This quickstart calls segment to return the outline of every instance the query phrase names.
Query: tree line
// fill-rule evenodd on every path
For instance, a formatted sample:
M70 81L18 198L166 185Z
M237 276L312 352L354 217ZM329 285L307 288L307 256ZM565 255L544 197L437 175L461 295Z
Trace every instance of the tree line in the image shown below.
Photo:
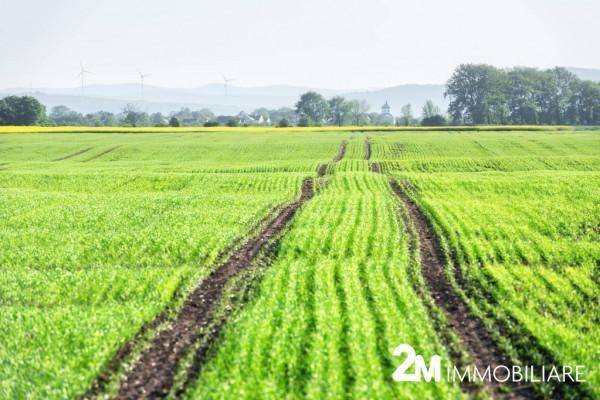
M53 107L47 115L46 108L33 97L25 96L10 96L0 99L0 125L113 126L219 126L274 125L282 127L288 126L355 125L395 125L406 126L419 124L427 126L445 125L449 122L456 125L469 124L528 124L600 125L600 83L583 80L561 67L543 70L523 67L508 69L499 69L485 64L464 64L457 67L448 81L444 95L451 100L446 114L429 99L423 106L420 118L415 117L410 103L402 106L398 117L369 111L370 107L365 100L349 100L339 95L328 99L313 91L302 94L294 108L284 107L277 109L258 108L251 113L240 112L236 115L215 115L208 109L193 111L187 108L165 115L161 113L146 113L130 103L118 114L103 111L83 114L62 106Z
M445 94L450 100L448 111L449 117L454 124L540 124L593 125L600 124L600 83L580 79L568 70L559 67L544 70L522 67L507 69L499 69L489 65L477 64L464 64L457 67L447 83Z

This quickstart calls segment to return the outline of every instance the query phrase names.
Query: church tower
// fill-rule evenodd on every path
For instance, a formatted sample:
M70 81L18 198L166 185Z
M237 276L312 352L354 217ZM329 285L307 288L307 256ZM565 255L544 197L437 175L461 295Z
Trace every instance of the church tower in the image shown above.
M387 115L390 114L390 107L386 99L386 101L384 105L383 105L381 109L382 109L382 113L383 115Z

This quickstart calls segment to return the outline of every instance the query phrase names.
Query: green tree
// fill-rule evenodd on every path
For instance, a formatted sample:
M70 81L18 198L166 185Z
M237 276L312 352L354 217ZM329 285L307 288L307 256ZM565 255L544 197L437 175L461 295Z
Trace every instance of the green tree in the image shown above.
M28 96L8 96L0 100L0 125L35 125L45 121L45 108L36 98Z
M138 110L136 106L132 104L127 104L122 111L123 115L123 122L127 125L131 125L129 126L135 127L141 124L147 118L147 114Z
M360 126L367 122L367 114L370 108L368 104L365 100L353 100L349 102L350 114L352 118L352 123L357 126Z
M412 114L412 107L410 103L406 104L401 107L401 115L399 119L398 120L398 124L401 125L408 126L413 122L414 118Z
M178 127L180 126L180 122L178 118L174 116L172 116L169 121L169 126L174 127Z
M296 111L300 116L308 119L308 122L314 125L321 125L326 117L328 112L328 104L321 94L312 91L310 91L303 94L300 99L296 104Z
M422 109L422 118L430 118L434 116L439 115L441 114L440 109L437 105L434 104L432 100L427 100L423 106Z
M86 118L80 113L72 110L66 106L62 105L59 105L52 108L49 115L49 119L57 126L73 126L82 125L86 124L86 120L91 123L93 118Z
M289 121L287 119L283 118L279 120L277 124L277 127L283 128L285 127L289 127L290 125Z
M339 96L335 96L328 100L328 106L329 116L330 120L333 125L342 126L345 120L349 116L351 109L351 104L344 99L343 97Z
M462 123L461 122L477 124L488 123L493 123L497 113L501 113L505 111L501 106L504 100L502 93L502 72L492 66L486 65L463 64L457 67L446 86L445 96L450 98L450 102L448 111L454 122Z

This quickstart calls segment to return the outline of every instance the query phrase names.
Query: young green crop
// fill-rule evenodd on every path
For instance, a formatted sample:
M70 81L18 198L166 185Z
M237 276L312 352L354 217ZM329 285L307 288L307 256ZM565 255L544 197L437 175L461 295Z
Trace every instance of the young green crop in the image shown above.
M218 352L205 368L200 380L187 397L195 399L258 398L332 398L455 398L460 397L460 390L448 382L399 385L390 378L397 365L391 351L401 343L410 343L428 359L434 354L444 354L424 308L413 290L407 275L409 257L406 238L398 218L398 204L391 192L385 177L368 173L335 174L327 186L301 210L288 233L282 240L277 260L269 269L253 301L239 312L227 328Z
M424 135L392 135L380 138L374 149L386 171L401 181L408 181L416 199L433 222L467 282L466 291L472 306L497 320L515 319L520 327L508 322L518 335L527 332L533 336L540 347L548 350L560 364L585 365L587 385L600 396L600 370L597 365L600 354L600 329L597 323L600 304L598 274L600 255L600 139L599 133L554 134L451 134L432 133Z
M313 174L318 164L327 161L336 153L340 140L334 136L308 137L304 134L291 134L287 137L264 134L249 135L204 133L158 134L118 133L90 134L14 134L3 136L0 146L0 240L0 398L71 398L84 391L121 344L133 336L144 322L152 318L211 270L219 253L237 243L276 206L289 202L297 196L303 179Z

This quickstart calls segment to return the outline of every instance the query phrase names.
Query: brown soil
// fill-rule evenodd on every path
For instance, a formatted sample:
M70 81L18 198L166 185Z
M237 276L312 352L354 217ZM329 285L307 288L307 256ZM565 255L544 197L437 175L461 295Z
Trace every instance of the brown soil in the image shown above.
M371 162L370 165L371 172L376 173L381 173L381 171L379 163L375 162Z
M120 146L116 146L107 149L83 161L83 162L87 162L92 161L101 157L117 149Z
M512 366L510 359L502 353L480 319L472 315L464 301L454 290L444 271L444 263L439 240L428 225L425 217L415 203L404 191L396 181L391 180L390 184L394 192L405 204L419 237L419 246L423 276L436 305L444 311L450 325L459 337L464 347L472 358L473 364L482 370L488 366L492 369L499 365ZM519 399L528 399L537 397L531 387L508 382L503 387L497 382L485 382L494 398Z
M328 164L320 164L317 169L317 175L318 177L322 177L326 175L328 166Z
M348 143L345 139L344 141L342 141L339 147L338 154L334 157L333 162L338 162L343 159L343 158L345 155L347 144Z
M89 148L85 148L78 151L62 157L52 160L54 162L65 160L85 153L91 150L93 148L91 147L87 147Z
M339 149L338 147L338 152L334 158L333 158L331 163L335 163L341 161L346 153L347 141L345 140L340 143ZM327 175L330 164L320 164L317 168L317 176L320 177Z
M371 158L371 143L369 138L368 137L365 139L364 146L364 159L366 160L370 160Z
M151 399L162 398L167 395L172 386L177 366L180 360L202 334L201 330L210 324L214 308L220 301L224 285L233 277L248 266L256 255L285 228L300 206L314 195L313 179L306 179L303 183L300 198L279 211L275 217L255 236L251 238L196 288L186 299L182 308L170 327L160 332L154 339L126 375L120 386L117 399ZM207 335L215 335L219 332L207 332Z

